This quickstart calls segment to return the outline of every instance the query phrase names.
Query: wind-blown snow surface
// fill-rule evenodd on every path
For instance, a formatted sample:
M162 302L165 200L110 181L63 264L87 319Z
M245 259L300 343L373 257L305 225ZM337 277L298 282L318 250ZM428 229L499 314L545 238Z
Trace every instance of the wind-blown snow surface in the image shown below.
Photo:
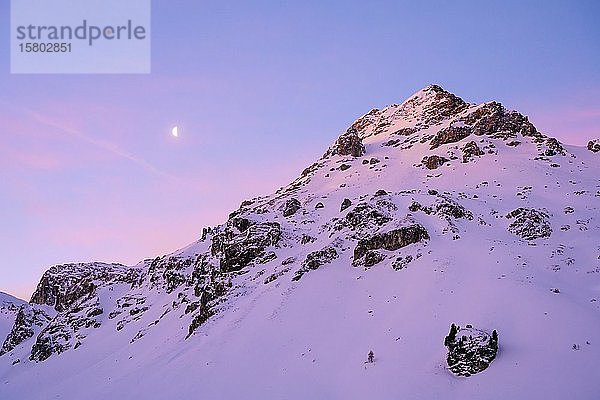
M469 116L486 105L464 105L437 87L428 87L403 103L367 114L353 125L364 146L365 154L354 156L333 146L324 157L286 188L246 203L223 225L206 232L205 238L162 259L140 263L126 279L121 266L108 278L96 275L92 289L70 289L74 283L59 283L65 292L85 293L64 304L47 294L54 276L62 276L59 266L39 284L36 302L63 309L54 318L56 328L65 329L67 346L38 362L30 360L32 348L44 333L25 341L0 358L0 399L163 399L168 398L229 399L393 399L479 398L484 399L599 399L600 391L597 363L600 358L600 164L598 155L578 146L559 148L535 131L515 131L514 124L484 122L482 131L462 137L460 126L475 126ZM499 332L499 354L486 371L467 378L457 378L446 369L443 341L452 322ZM384 259L369 267L354 258L358 240L416 224L425 227L430 237L394 250L376 250ZM309 253L332 247L338 256L315 269L302 264ZM226 255L228 246L254 246L262 240L263 251L232 264L239 251ZM349 216L363 202L386 217L374 223L374 211L353 225ZM262 222L278 222L281 238L265 240L260 232L270 228ZM440 155L448 161L432 171L424 166L423 156ZM455 127L458 134L436 146L435 138L447 127ZM482 154L463 158L465 145L474 140ZM301 208L284 218L283 210L292 197L298 200ZM506 215L520 208L535 211L516 224L519 217ZM84 270L79 279L99 266L71 265L66 271ZM78 317L93 321L86 328L73 328ZM364 363L370 349L376 354L374 364ZM346 197L352 204L341 212L340 206ZM205 292L211 291L208 303L201 302ZM208 320L197 316L207 309Z

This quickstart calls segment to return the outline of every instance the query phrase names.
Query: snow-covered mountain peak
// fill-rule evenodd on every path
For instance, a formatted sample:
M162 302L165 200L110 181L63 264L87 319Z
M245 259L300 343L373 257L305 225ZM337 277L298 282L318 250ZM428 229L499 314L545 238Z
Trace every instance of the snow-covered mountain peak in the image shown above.
M539 399L596 398L600 390L594 366L600 354L600 292L600 192L598 142L582 147L565 145L540 133L526 117L495 102L472 105L437 86L427 87L400 104L372 110L354 122L315 163L305 169L297 179L274 193L244 201L222 224L203 229L200 239L178 251L130 267L102 263L68 264L51 267L42 277L30 304L21 307L0 351L0 398L104 398L185 398L200 391L207 398L415 398L449 397L500 399L538 394ZM476 332L469 346L485 340L491 353L483 349L486 368L449 368L447 359L470 363L463 357L447 357L445 343L460 349L461 337L443 339L452 323L456 332ZM450 371L477 373L467 382L457 381ZM33 377L49 384L35 387L29 384ZM374 365L363 363L372 349Z

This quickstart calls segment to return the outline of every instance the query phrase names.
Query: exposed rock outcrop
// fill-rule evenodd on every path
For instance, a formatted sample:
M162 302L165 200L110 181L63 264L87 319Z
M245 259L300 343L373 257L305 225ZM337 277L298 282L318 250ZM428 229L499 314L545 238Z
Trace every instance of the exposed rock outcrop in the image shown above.
M388 213L381 209L368 203L361 202L348 212L343 219L334 221L334 229L339 230L345 227L358 232L367 231L375 227L381 226L392 220L392 217L388 215Z
M424 156L421 162L426 168L431 170L436 169L443 165L444 164L449 161L448 159L441 156L435 155L432 155L428 156Z
M284 206L283 215L285 217L287 217L293 215L299 210L301 209L301 204L298 199L294 198L290 198L292 199L287 200Z
M469 126L461 125L452 125L439 131L435 136L430 143L430 149L432 150L444 144L447 144L457 142L467 137L473 133L473 129Z
M559 141L555 138L547 138L545 142L546 148L544 154L545 156L566 155L565 150Z
M11 331L4 341L0 350L0 356L13 350L17 346L28 339L34 336L36 332L47 324L51 318L46 312L40 309L26 305L20 307Z
M301 279L304 274L312 270L316 270L323 265L330 263L339 256L335 248L329 246L317 251L312 252L308 254L303 262L301 267L295 274L292 280L297 281Z
M362 140L358 134L357 130L351 127L348 131L339 137L334 145L331 153L346 156L359 157L365 154L365 148L362 142Z
M462 161L465 163L471 160L476 156L478 157L484 155L484 153L478 146L475 141L471 141L464 145L462 149L463 159Z
M31 304L39 304L52 306L59 312L67 309L75 302L82 298L90 296L94 293L98 282L105 284L112 282L119 282L132 283L136 282L139 274L137 269L127 267L121 264L87 263L65 264L54 266L44 273L31 299Z
M523 136L541 137L541 135L529 121L527 117L515 111L508 111L499 102L489 102L480 106L466 116L459 120L470 127L474 135L486 135L504 139L514 138L519 134Z
M449 369L455 374L459 376L470 376L487 369L496 356L498 349L498 336L495 330L490 334L482 330L474 328L468 324L464 329L452 324L449 334L445 337L444 344L448 348L447 362Z
M345 198L341 204L340 208L340 212L342 212L346 209L352 205L351 199Z
M514 218L514 221L509 225L508 230L516 235L528 240L549 237L552 233L552 228L549 222L549 216L546 212L534 209L522 208L517 208L509 213L506 217L510 219Z
M242 233L238 233L226 227L223 231L214 235L212 239L211 254L220 258L220 268L222 272L228 272L237 271L253 263L260 263L267 247L277 245L281 236L281 227L279 223L275 222L264 222L251 225L247 230Z
M457 202L448 196L444 195L440 195L436 192L434 195L436 196L433 204L429 206L426 206L414 200L409 207L409 211L414 212L421 211L428 215L437 215L444 218L462 219L473 220L473 213Z
M409 226L399 228L383 233L379 233L359 241L354 251L353 258L353 265L357 266L361 265L365 266L365 256L371 251L382 249L390 251L397 250L406 246L426 240L430 238L426 229L422 226L418 224L414 224ZM370 259L373 260L379 259L381 262L381 258L370 253Z

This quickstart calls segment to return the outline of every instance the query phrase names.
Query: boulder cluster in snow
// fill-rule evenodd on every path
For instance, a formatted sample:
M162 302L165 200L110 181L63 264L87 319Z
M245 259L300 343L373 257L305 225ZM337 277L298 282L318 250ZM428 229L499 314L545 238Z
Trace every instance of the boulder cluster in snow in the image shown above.
M470 376L487 369L496 357L498 350L498 334L494 329L491 334L483 330L475 328L471 325L467 325L463 328L452 323L449 334L444 338L444 344L448 350L447 360L448 368L455 374L459 376Z

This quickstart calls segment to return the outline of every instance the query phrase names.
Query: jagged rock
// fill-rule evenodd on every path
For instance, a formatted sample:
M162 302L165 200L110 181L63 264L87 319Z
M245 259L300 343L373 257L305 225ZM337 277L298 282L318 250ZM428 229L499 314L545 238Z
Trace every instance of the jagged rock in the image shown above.
M332 247L325 247L323 249L309 253L306 257L302 264L301 268L297 271L292 279L293 281L297 281L301 279L304 274L312 270L316 270L323 265L331 262L338 257L336 249Z
M301 240L301 244L303 245L314 242L316 239L316 238L309 235L303 234Z
M359 134L363 132L367 127L375 123L379 116L379 109L373 109L363 116L355 121L349 129L355 131Z
M264 284L267 284L272 282L276 280L280 277L284 275L286 273L290 271L290 268L286 268L278 272L274 273L270 275L264 280Z
M343 163L343 164L340 165L339 169L340 171L344 171L352 167L351 166L351 165Z
M381 226L392 220L392 218L385 214L377 208L367 203L360 203L353 208L353 209L349 211L341 222L337 224L336 229L340 229L344 226L356 231L367 230L371 227Z
M129 268L121 264L87 263L89 264L81 263L79 264L66 264L54 266L44 273L31 299L31 304L39 304L52 306L59 312L66 310L75 302L82 298L91 296L95 293L96 286L95 282L99 281L104 283L117 282L135 283L139 277L139 271L133 268Z
M40 309L26 305L20 307L15 319L12 329L6 338L0 350L0 356L13 350L17 346L35 335L36 331L47 325L51 318L46 312Z
M238 229L238 231L243 233L244 232L250 227L252 223L249 219L240 217L235 217L230 219L230 224L237 229Z
M515 220L509 225L508 229L510 232L523 238L529 240L548 237L552 234L552 228L549 222L549 215L545 212L533 209L521 208L517 208L509 213L506 217L510 219L515 218Z
M421 211L428 215L439 215L445 217L457 219L464 219L473 220L473 214L468 210L457 202L446 196L438 196L434 205L432 206L425 206L414 200L409 207L410 212L414 212Z
M332 149L331 154L336 154L344 156L349 155L347 156L360 157L365 154L365 148L363 144L362 145L362 140L359 136L357 130L351 127L342 135L338 138Z
M295 198L290 198L292 199L287 200L285 204L283 212L283 216L286 217L290 216L294 214L301 208L301 204L299 200Z
M495 329L490 336L490 334L482 330L474 328L468 324L464 329L452 324L449 334L444 338L444 345L448 348L447 363L450 370L458 376L470 376L486 369L496 357L498 349L498 336Z
M439 131L431 141L430 144L430 149L432 150L444 144L447 144L457 142L467 137L473 133L473 129L469 126L462 125L456 126L450 126Z
M595 153L600 152L600 139L596 139L588 142L587 147L587 149Z
M38 335L31 351L30 360L39 362L45 360L54 354L59 354L65 351L81 344L80 342L87 336L84 332L88 329L98 329L101 325L101 319L96 317L102 315L104 311L100 305L97 297L87 299L81 300L74 304L66 311L59 313Z
M346 198L345 198L342 203L340 208L340 212L342 212L346 209L351 206L352 203L350 199Z
M316 162L311 165L303 170L301 174L301 178L304 178L310 175L311 175L319 169L322 165L320 162ZM325 155L326 157L329 153L330 154L329 150Z
M324 204L321 202L319 202L315 205L315 209L320 209L324 208Z
M30 360L40 362L46 360L53 354L59 354L71 348L70 342L72 338L71 334L60 326L53 325L51 329L45 329L37 338L35 343L32 348Z
M148 269L149 280L152 287L164 287L169 294L177 288L186 283L187 279L185 270L192 265L193 259L171 256L169 257L158 257L152 260Z
M281 228L279 223L275 222L265 222L252 225L242 234L236 234L230 230L226 229L222 232L214 235L212 239L211 252L212 256L220 256L220 271L226 272L238 271L260 258L264 256L266 247L278 245L281 235Z
M463 158L463 162L465 163L472 159L476 156L480 156L484 155L484 153L478 146L475 141L471 141L469 142L463 146L462 150Z
M515 111L507 111L499 102L489 102L479 107L465 117L460 119L461 122L471 127L473 135L487 135L507 139L515 138L518 133L524 136L541 137L541 135L529 121L527 117Z
M565 151L563 147L557 139L553 138L547 138L545 142L546 149L544 153L545 156L553 156L558 154L563 155L565 155Z
M253 204L254 202L254 200L243 200L239 208L244 208L249 206Z
M406 127L397 130L391 133L391 135L395 135L406 136L412 135L413 133L417 132L417 129L412 127Z
M379 252L374 250L369 250L364 254L364 259L362 264L365 268L369 268L377 264L385 259L385 256Z
M473 214L468 210L464 207L455 201L448 197L440 196L437 200L435 207L435 212L436 214L457 219L462 219L473 220Z
M228 290L232 287L232 283L219 273L215 272L199 277L196 284L195 293L199 300L191 305L189 312L195 313L188 328L188 333L186 339L190 337L196 330L215 314L214 304L227 294Z
M437 85L430 85L415 96L412 97L405 102L399 111L404 115L410 115L423 119L423 127L426 127L437 124L448 118L456 115L468 108L468 104L460 98Z
M201 236L200 241L205 241L208 236L208 235L212 234L212 228L210 227L203 227Z
M420 203L416 201L413 201L409 207L409 211L414 212L421 211L428 215L431 215L434 211L431 207L425 206L424 206Z
M206 307L202 307L199 311L193 318L188 328L188 334L186 338L188 338L203 324L210 318L213 314L210 308Z
M445 163L449 161L449 160L443 157L436 155L432 155L428 156L424 156L421 162L425 167L431 170L436 169L441 166Z
M388 194L386 190L380 189L375 192L374 196L378 197L379 196L384 196Z
M368 238L359 240L354 252L353 259L354 266L364 265L364 257L369 250L375 250L382 249L390 251L397 250L401 248L430 238L426 229L417 223L412 225L392 230L388 232L376 234Z

